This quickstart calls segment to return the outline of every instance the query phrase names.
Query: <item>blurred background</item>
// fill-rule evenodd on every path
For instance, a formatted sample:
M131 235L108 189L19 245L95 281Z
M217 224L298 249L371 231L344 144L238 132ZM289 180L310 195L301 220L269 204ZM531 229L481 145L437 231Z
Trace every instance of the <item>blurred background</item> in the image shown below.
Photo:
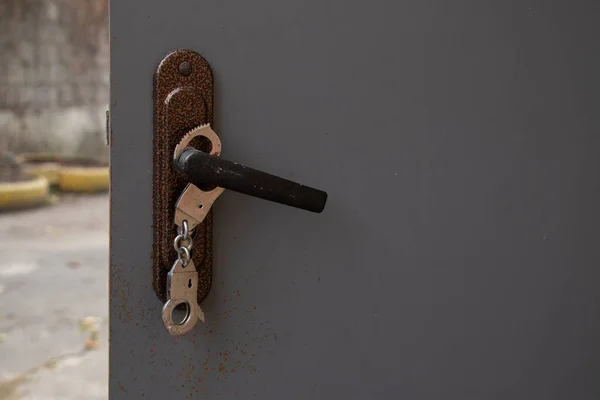
M106 399L108 394L108 273L109 181L105 123L109 100L109 63L108 0L0 0L0 399Z
M0 5L0 112L1 148L19 151L52 151L89 156L107 156L104 133L105 113L109 99L108 81L109 77L108 10L107 0L1 0Z

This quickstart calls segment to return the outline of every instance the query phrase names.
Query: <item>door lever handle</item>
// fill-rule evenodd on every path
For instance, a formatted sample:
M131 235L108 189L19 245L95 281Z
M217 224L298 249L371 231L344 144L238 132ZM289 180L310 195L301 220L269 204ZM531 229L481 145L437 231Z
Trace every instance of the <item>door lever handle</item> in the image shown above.
M326 192L279 177L233 162L206 153L191 147L187 147L174 160L174 167L180 173L191 183L198 187L205 185L215 186L293 207L317 213L323 212L327 198Z

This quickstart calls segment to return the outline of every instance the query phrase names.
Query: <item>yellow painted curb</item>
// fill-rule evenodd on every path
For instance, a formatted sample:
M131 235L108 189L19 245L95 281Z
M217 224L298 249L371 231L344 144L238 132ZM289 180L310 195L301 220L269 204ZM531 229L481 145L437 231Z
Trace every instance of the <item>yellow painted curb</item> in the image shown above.
M21 153L16 156L16 161L20 164L23 171L28 174L45 177L48 181L50 185L56 185L58 181L60 165L59 161L60 157L58 154L39 152L41 153Z
M39 176L27 181L6 183L0 183L0 209L11 209L27 207L43 203L47 198L49 190L49 185L47 180L43 176Z
M59 169L58 183L58 187L61 191L70 192L98 192L107 191L109 188L109 167L68 167L64 166Z
M47 179L47 180L50 185L54 185L58 184L59 178L60 164L51 162L45 163L29 163L25 162L27 163L22 164L22 170L26 173L30 175L37 176L41 176Z

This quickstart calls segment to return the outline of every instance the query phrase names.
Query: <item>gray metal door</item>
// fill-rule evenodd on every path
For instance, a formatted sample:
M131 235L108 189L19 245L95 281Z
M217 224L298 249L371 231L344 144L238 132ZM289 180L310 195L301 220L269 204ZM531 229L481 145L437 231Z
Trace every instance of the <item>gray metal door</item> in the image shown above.
M112 174L110 399L523 399L597 399L600 395L600 306L599 187L600 118L598 113L600 8L592 1L489 0L375 1L308 0L206 1L119 0L111 3ZM175 339L165 331L160 317L162 305L151 288L152 204L152 74L164 54L178 47L196 50L211 64L215 77L215 130L222 136L224 157L328 191L330 200L323 214L311 214L226 191L214 206L214 277L210 295L202 305L208 319L189 334Z

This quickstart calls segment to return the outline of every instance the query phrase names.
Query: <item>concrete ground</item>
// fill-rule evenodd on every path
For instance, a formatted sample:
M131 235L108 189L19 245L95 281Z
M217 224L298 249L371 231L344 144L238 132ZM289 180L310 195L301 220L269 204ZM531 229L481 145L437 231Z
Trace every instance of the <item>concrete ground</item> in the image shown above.
M106 399L108 392L108 279L109 202L107 195L63 196L55 204L32 210L0 214L0 400ZM97 318L99 329L98 341L90 340L90 333L80 331L81 320L86 317Z

